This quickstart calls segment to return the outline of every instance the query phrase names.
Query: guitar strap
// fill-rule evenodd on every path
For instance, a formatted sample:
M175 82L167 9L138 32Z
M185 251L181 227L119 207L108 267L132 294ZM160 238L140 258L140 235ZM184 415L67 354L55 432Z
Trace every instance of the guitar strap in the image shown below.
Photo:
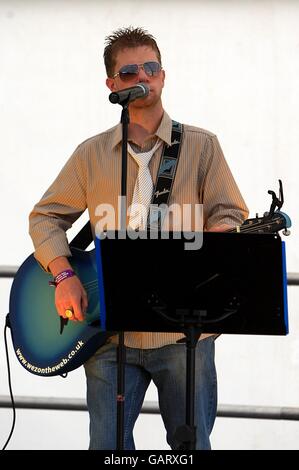
M183 125L180 123L172 120L171 145L165 143L163 148L156 181L151 202L151 207L147 222L147 228L150 229L160 230L167 210L167 205L170 199L179 159L183 132ZM84 250L89 246L93 239L90 221L88 221L78 234L74 238L70 243L71 247Z
M183 132L183 125L180 123L172 120L172 126L171 141L170 145L164 144L157 176L156 183L154 189L149 213L147 223L147 228L150 229L161 230L164 218L167 212L167 206L169 202L172 190L179 159Z

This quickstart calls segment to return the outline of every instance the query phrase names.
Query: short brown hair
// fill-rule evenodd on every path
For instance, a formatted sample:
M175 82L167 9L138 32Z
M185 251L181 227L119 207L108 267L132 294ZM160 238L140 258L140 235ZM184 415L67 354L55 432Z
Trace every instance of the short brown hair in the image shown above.
M158 59L161 65L161 54L154 37L141 27L134 28L132 26L125 28L121 28L115 31L110 35L105 38L104 61L108 78L113 76L116 60L116 56L119 51L128 48L133 48L146 45L151 47L157 54Z

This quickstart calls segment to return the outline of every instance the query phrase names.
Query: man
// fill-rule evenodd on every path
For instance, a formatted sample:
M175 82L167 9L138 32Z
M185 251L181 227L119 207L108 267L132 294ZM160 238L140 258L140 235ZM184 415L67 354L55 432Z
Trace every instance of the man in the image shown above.
M79 146L41 200L34 208L30 216L30 231L35 247L35 258L58 280L55 299L58 314L64 318L71 317L71 321L83 321L88 302L86 293L79 279L72 271L70 253L65 232L87 207L93 232L97 222L96 209L99 204L111 204L117 210L121 173L121 124L84 142ZM107 40L104 55L107 77L106 84L112 92L130 87L142 82L149 87L149 95L130 103L128 175L127 195L129 205L135 196L138 167L134 157L139 154L147 155L151 177L155 181L164 144L170 145L172 121L162 107L161 95L165 80L165 72L162 68L161 55L154 38L143 29L130 27L115 31ZM125 449L134 449L133 428L140 411L148 385L152 379L158 389L160 410L167 433L167 440L172 449L177 449L180 443L175 436L175 430L185 422L185 345L176 342L184 335L168 333L132 333L125 333L126 355L126 384L124 440ZM205 130L185 125L179 163L172 190L170 201L179 205L203 203L204 230L220 231L241 224L248 214L247 209L225 160L216 136ZM117 336L111 338L85 365L87 381L87 398L90 417L90 449L116 449L116 393L117 369L115 352L117 343ZM214 361L214 335L201 335L196 350L197 380L195 402L195 414L197 430L196 441L197 449L210 449L209 437L215 420L217 403L216 376Z

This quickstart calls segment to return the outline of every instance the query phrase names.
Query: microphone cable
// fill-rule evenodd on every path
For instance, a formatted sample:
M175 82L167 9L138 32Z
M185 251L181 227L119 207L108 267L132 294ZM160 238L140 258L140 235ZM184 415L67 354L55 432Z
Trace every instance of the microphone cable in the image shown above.
M6 316L6 321L4 329L4 341L5 347L6 357L8 376L8 382L11 401L13 414L13 420L11 428L10 433L2 449L3 450L5 450L11 438L14 431L16 420L16 411L11 382L11 375L9 359L9 355L7 341L7 330L10 326L9 321L9 315Z

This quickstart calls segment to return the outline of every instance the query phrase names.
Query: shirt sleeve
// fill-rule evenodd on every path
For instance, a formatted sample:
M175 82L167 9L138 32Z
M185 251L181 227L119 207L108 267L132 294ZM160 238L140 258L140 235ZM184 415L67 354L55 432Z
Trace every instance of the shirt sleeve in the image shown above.
M48 266L51 261L60 256L64 256L69 257L71 254L66 236L66 232L85 210L87 205L86 200L86 173L84 161L85 154L79 146L65 165L55 180L42 197L40 201L35 205L29 216L29 232L34 244L35 250L34 256L44 269L48 270Z
M201 200L203 204L204 218L204 229L208 230L214 226L223 224L227 224L233 227L241 225L248 216L248 209L240 192L233 176L224 156L218 140L216 136L207 136L204 159L201 189Z

